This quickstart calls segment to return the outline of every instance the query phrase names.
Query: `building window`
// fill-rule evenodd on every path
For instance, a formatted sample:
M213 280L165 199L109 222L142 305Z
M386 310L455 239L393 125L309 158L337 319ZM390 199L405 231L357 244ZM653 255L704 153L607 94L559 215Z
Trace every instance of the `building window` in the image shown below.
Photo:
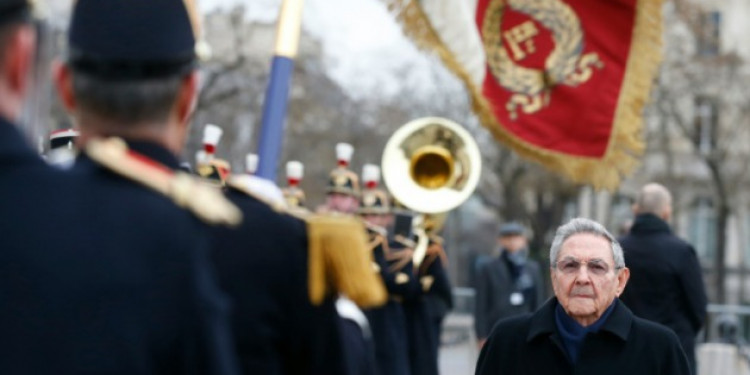
M693 141L698 151L703 155L709 155L716 147L716 133L718 121L718 106L716 100L712 98L702 97L696 97L694 107L694 126Z
M618 195L613 198L610 213L610 221L609 221L612 232L619 236L626 235L629 231L633 221L633 213L632 208L634 201L634 199L630 197L622 195Z
M713 204L710 198L701 197L696 199L691 207L690 213L688 238L690 242L695 248L700 258L706 263L712 263L716 247L716 216Z
M720 49L721 12L716 11L707 11L699 14L697 40L697 51L700 56L710 57L719 55Z

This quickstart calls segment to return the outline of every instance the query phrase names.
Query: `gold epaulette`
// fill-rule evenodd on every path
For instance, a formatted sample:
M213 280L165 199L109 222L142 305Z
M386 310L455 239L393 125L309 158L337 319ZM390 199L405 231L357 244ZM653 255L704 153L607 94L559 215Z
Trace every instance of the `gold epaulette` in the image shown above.
M382 280L373 271L371 254L368 250L364 227L361 221L352 217L328 215L311 215L306 219L308 230L309 252L309 296L312 304L320 304L328 293L341 293L363 308L379 306L386 302L387 296Z
M173 171L155 162L151 162L143 156L136 154L129 150L125 142L117 137L106 139L96 139L89 141L86 147L86 154L95 162L111 171L162 194L170 198L175 204L188 210L207 223L235 226L240 224L242 220L242 212L230 202L217 190L204 186L195 178L185 173Z

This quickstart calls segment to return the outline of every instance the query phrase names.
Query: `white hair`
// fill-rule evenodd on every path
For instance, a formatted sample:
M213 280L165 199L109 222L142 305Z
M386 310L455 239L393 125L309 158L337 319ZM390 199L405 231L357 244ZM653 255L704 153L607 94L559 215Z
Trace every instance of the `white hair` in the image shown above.
M585 218L574 218L567 223L559 227L556 232L550 251L550 266L554 267L557 261L563 243L570 237L576 234L585 233L596 235L606 239L610 242L615 266L617 268L621 268L625 267L624 257L622 248L614 236L607 231L602 225L592 220Z
M668 210L672 203L672 198L668 189L662 185L657 183L650 183L643 186L636 199L636 210L638 214L646 213L650 213L661 217L665 211Z

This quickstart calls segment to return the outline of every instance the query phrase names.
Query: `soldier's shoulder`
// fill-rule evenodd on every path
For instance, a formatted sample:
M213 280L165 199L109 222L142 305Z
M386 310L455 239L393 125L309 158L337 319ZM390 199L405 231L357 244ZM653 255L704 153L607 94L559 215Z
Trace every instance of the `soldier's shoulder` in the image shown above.
M242 213L218 191L202 184L195 178L184 173L174 171L141 155L130 152L124 141L116 138L90 140L85 149L86 154L93 163L130 182L161 197L170 201L173 206L177 206L190 212L202 221L209 224L237 225L242 221ZM123 199L120 203L126 203L128 199Z
M244 211L253 211L246 213L255 217L260 216L265 216L267 220L277 216L280 220L298 223L305 222L312 214L303 208L289 207L286 204L280 189L274 184L267 180L253 176L246 175L244 176L231 176L227 181L227 195Z

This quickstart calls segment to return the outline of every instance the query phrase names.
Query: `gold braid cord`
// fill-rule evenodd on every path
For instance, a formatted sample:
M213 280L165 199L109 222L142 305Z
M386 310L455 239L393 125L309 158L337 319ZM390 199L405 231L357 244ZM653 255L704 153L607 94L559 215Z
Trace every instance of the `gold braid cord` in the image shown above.
M361 308L375 307L384 304L387 299L387 294L382 281L373 270L372 263L372 255L369 250L365 228L361 222L353 218L327 215L311 215L307 220L309 247L309 296L312 303L319 305L329 293L341 293L350 299Z
M521 156L535 161L577 183L591 184L596 188L616 189L622 177L633 172L639 163L644 147L642 139L642 108L647 99L661 59L662 19L662 0L637 0L636 16L626 72L621 89L608 148L602 158L580 157L540 148L509 133L495 117L490 104L482 94L481 87L477 86L436 32L417 0L380 0L385 3L402 27L405 34L421 49L437 54L449 70L462 80L469 92L472 108L484 127L488 129L496 139L511 147Z
M109 138L107 139L96 139L89 141L86 147L86 153L93 161L119 175L140 184L169 198L178 206L188 210L200 219L206 223L215 225L236 226L242 222L242 213L236 206L229 201L217 190L204 185L197 179L184 173L171 173L129 156L127 144L120 138Z

